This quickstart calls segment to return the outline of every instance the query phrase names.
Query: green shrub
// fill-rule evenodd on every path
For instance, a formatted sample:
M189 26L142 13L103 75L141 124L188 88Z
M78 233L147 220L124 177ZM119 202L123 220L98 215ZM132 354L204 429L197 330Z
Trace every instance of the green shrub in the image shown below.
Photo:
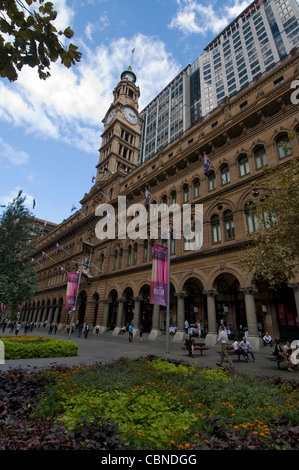
M33 336L2 336L1 339L4 344L5 350L5 359L22 359L35 358L58 357L62 357L77 356L78 345L70 341L53 339L54 338L49 338Z

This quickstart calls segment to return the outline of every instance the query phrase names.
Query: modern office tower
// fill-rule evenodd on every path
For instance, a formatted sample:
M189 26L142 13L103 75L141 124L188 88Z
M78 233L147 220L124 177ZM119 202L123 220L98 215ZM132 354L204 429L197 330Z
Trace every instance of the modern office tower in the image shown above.
M141 140L139 158L139 164L151 157L162 147L166 146L186 130L223 103L226 97L230 97L249 84L259 76L285 59L293 48L298 47L299 43L299 8L296 0L261 0L252 3L216 37L206 46L202 55L192 64L188 64L180 73L141 113L144 120L141 131Z

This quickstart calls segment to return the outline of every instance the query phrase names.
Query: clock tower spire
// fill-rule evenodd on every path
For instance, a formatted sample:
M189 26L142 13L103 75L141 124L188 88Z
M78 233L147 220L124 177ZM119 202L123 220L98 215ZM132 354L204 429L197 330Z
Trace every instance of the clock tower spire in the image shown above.
M100 154L99 159L97 176L96 180L107 180L111 175L116 173L126 175L132 171L137 165L139 148L141 117L138 111L138 100L140 96L140 91L138 86L136 86L136 76L130 64L121 74L120 81L115 88L113 92L113 100L103 120L104 126L104 130L102 134L102 144L99 150Z

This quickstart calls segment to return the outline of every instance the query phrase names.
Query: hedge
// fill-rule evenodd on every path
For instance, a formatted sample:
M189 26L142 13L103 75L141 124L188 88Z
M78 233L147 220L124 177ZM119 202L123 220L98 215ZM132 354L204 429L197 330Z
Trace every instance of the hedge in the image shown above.
M76 356L78 351L78 345L73 342L64 340L43 337L23 335L25 336L0 336L0 340L3 342L5 350L5 360L14 359L42 358L51 357L65 357Z

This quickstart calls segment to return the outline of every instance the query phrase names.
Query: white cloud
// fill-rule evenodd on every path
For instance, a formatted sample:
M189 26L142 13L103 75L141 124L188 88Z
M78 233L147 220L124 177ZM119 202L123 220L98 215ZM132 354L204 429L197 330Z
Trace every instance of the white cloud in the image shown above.
M16 149L9 144L7 143L0 137L0 162L3 161L8 160L10 164L14 166L16 165L20 165L28 163L29 159L29 155L25 152L21 150L21 151Z
M88 39L92 42L94 33L98 31L102 31L108 27L109 25L109 19L106 12L105 12L100 16L99 20L93 23L88 23L85 29L85 33Z
M216 10L212 3L206 4L193 0L177 0L178 7L178 11L176 15L172 20L169 26L172 29L179 29L184 35L195 34L199 34L204 35L209 32L217 34L228 25L229 22L245 9L248 4L248 0L243 0L241 3L235 0L231 6L227 5Z
M130 39L121 38L110 41L108 46L102 44L92 50L83 45L85 53L81 62L68 69L57 62L51 65L51 77L46 80L40 80L35 69L24 67L17 82L12 84L0 82L0 118L14 126L23 127L24 131L36 137L48 139L62 140L82 150L93 153L100 147L100 134L102 130L102 120L113 99L113 89L119 81L121 72L131 63L131 49L135 46L135 53L133 57L133 68L137 76L137 84L142 92L140 102L140 110L179 72L180 68L166 48L165 44L156 38L138 34ZM65 1L59 1L63 6Z

